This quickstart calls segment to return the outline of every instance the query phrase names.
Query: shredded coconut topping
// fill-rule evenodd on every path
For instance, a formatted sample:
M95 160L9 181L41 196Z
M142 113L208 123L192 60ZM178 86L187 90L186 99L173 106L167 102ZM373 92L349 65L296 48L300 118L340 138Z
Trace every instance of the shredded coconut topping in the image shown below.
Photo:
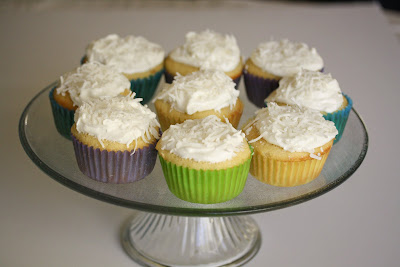
M279 82L279 86L274 93L267 98L267 102L277 102L292 105L294 104L310 108L329 113L333 112L339 109L343 102L343 97L337 80L332 78L331 74L324 74L318 71L301 70L300 72L293 76L289 76L282 78Z
M160 140L161 144L161 148L186 159L192 159L196 161L202 161L214 163L221 162L231 159L239 152L244 149L243 144L245 137L243 133L237 130L229 123L221 122L219 118L213 115L201 119L191 120L187 120L183 123L170 126L170 128L164 132Z
M164 88L156 97L153 101L154 102L158 99L160 99L170 103L171 107L177 110L191 115L196 112L207 110L214 110L219 111L223 108L229 106L231 109L235 104L239 95L239 90L235 90L235 84L230 77L221 71L200 70L185 76L177 75L171 85L165 84Z
M250 144L263 138L270 143L278 146L290 152L308 152L314 156L314 149L325 144L334 138L338 132L333 122L325 120L322 114L318 111L302 107L294 106L279 106L274 102L270 102L267 108L260 109L256 112L256 116L253 122L247 126L255 125L260 133L259 137L249 141Z
M305 69L317 71L322 69L324 64L322 58L317 52L315 48L309 48L308 44L297 42L291 42L286 39L279 41L270 41L259 44L255 51L252 52L251 59L253 63L265 71L281 77L292 75L298 72L303 68Z
M93 62L95 63L86 63L71 72L67 73L60 77L58 86L56 90L58 94L64 95L68 91L75 106L80 106L84 102L91 101L95 99L116 96L130 88L130 82L124 75L106 66Z
M226 72L233 70L240 62L240 51L236 39L233 35L223 35L210 30L206 30L200 33L192 32L188 32L185 37L185 43L181 46L172 51L170 56L173 60L204 69L217 69Z
M141 137L145 142L149 143L152 137L159 138L159 133L157 129L160 125L156 119L156 114L147 107L140 104L141 98L134 99L135 94L125 96L118 96L113 98L101 99L85 103L76 110L74 118L78 132L82 133L86 133L95 137L99 140L102 145L102 140L106 140L118 142L124 144L128 147L132 142Z
M141 36L134 36L130 35L123 38L115 34L111 34L103 38L91 42L86 49L86 55L89 62L96 61L114 68L119 72L127 74L138 73L147 71L153 68L163 62L165 54L163 48L159 45L149 41Z

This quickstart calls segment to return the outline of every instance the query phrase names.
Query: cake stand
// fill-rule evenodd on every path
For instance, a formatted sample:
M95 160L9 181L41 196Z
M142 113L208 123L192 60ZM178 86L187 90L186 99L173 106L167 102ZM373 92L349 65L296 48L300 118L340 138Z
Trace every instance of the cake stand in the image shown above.
M261 238L258 226L249 214L270 211L298 204L317 197L329 191L348 179L355 172L362 162L366 154L368 146L368 136L365 125L354 108L351 112L342 139L334 145L320 176L308 184L289 188L276 187L264 184L249 175L243 192L237 197L225 203L204 205L185 202L175 197L168 189L158 160L152 173L144 179L130 184L108 184L94 181L81 173L77 166L71 141L59 135L55 128L48 97L49 92L55 82L41 91L29 102L21 116L19 124L19 134L21 143L27 154L37 166L53 179L71 189L93 198L140 211L128 221L121 231L121 238L124 249L135 261L144 266L241 266L255 256L261 245ZM245 105L245 109L241 122L245 122L253 115L257 108L246 99L242 89L241 98ZM155 109L150 103L149 108Z

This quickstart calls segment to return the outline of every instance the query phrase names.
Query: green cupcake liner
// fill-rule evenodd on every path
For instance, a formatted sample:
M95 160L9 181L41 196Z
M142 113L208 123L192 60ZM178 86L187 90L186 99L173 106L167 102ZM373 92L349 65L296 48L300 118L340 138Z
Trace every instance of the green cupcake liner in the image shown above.
M211 204L224 202L232 199L239 195L243 191L249 172L251 156L247 161L240 165L231 168L219 170L198 170L174 164L165 160L159 155L159 157L163 172L169 189L176 197L189 202L205 204Z
M56 87L53 87L49 93L49 97L52 111L55 125L58 132L64 137L70 140L71 140L71 128L74 123L74 117L75 111L71 110L69 110L61 106L54 100L53 93Z
M343 93L348 102L348 104L344 109L331 113L325 114L324 117L327 120L334 122L335 125L338 131L338 133L335 138L334 143L334 144L338 142L341 138L343 134L348 118L350 112L352 108L353 103L351 98Z
M148 103L152 98L156 90L162 75L165 71L163 69L152 75L150 76L145 78L135 79L131 80L131 91L136 93L136 98L140 98L144 99L140 103L144 104Z

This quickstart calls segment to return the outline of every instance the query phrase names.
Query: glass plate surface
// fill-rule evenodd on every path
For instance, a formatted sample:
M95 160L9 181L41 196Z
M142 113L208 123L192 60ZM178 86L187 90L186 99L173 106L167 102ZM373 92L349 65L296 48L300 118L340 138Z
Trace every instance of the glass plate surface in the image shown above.
M52 178L64 185L85 195L110 203L143 211L186 216L214 216L237 215L268 211L295 205L314 198L327 192L339 185L351 176L361 164L366 154L368 146L368 136L366 128L360 116L353 108L350 114L342 139L334 145L320 176L308 184L289 188L277 187L261 183L249 174L244 190L239 196L227 202L216 204L197 204L186 202L177 198L168 190L158 158L153 173L141 180L130 184L107 184L94 181L80 172L76 162L72 142L58 134L54 124L48 96L49 92L54 85L53 83L41 91L32 99L23 112L20 119L19 128L20 140L27 154L37 166ZM241 89L240 99L244 102L245 107L240 126L255 114L257 108L247 100L245 92ZM150 102L149 107L154 110L153 106Z

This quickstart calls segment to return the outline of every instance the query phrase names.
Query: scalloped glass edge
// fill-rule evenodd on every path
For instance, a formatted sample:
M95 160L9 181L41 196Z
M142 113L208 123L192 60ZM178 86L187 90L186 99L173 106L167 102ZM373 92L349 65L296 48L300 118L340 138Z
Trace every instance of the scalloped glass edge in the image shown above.
M365 133L365 139L363 144L363 148L357 159L352 167L334 181L318 189L300 196L281 201L263 205L253 206L242 208L206 209L182 208L169 207L135 202L108 195L83 186L63 176L45 164L32 150L25 135L25 127L27 118L27 114L32 103L47 90L56 84L56 81L47 86L34 96L24 109L21 115L18 126L19 137L21 144L29 158L46 174L61 184L75 191L98 200L116 205L146 212L160 213L169 215L188 216L220 216L243 215L252 214L280 209L296 205L315 198L326 193L340 185L345 181L359 168L365 157L368 149L369 139L367 130L364 122L359 113L355 110L353 105L352 110L361 123Z

